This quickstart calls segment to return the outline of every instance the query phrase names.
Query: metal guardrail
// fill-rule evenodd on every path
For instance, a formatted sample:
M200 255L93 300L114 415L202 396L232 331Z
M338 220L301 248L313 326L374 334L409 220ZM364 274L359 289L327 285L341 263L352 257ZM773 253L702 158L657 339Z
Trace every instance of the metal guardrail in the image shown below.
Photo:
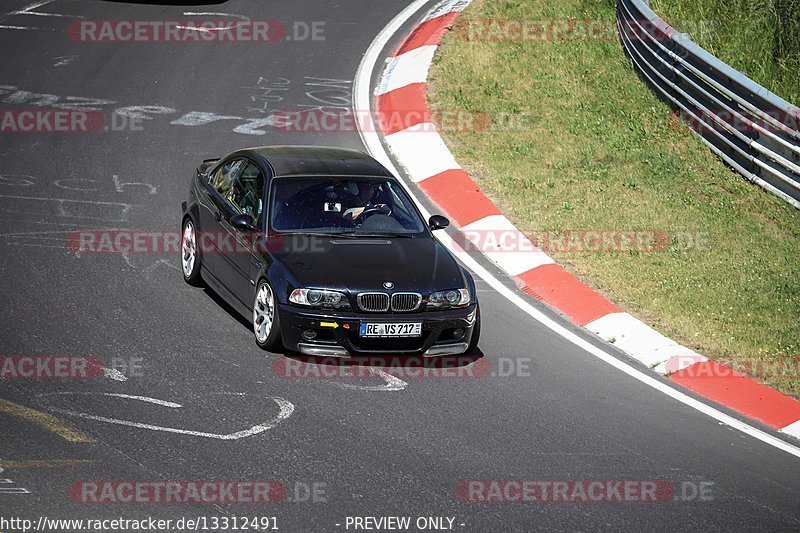
M712 55L670 26L655 14L644 0L617 0L617 28L623 44L635 67L651 86L676 107L683 119L715 153L740 174L800 209L800 109L777 96Z

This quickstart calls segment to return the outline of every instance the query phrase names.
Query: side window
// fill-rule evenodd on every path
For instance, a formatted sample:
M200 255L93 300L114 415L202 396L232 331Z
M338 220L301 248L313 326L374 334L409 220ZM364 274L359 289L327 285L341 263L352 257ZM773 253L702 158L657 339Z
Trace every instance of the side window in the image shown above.
M258 166L249 161L239 174L226 197L239 213L249 215L260 225L262 220L263 210L263 201L265 189L265 179Z
M226 163L219 168L213 176L211 181L211 185L223 198L227 198L234 185L236 178L244 166L245 161L242 159L236 159Z

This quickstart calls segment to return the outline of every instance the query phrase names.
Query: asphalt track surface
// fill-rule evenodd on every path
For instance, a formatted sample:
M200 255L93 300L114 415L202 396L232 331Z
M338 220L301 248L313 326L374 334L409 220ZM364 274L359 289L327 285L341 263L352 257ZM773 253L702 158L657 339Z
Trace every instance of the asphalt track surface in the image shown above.
M25 488L25 493L0 492L0 517L61 518L271 516L281 531L341 531L348 516L447 516L458 531L609 530L800 530L800 459L721 423L612 368L525 315L478 279L483 318L482 355L495 374L472 379L382 378L284 379L272 370L283 355L262 352L255 346L250 329L210 292L183 284L177 254L74 254L66 244L71 231L90 229L176 231L189 177L199 160L246 146L273 144L318 144L364 149L358 132L295 133L262 126L260 136L233 130L279 110L301 110L316 105L350 105L353 79L370 42L407 3L369 0L286 2L239 0L196 6L56 0L31 10L64 16L12 14L33 2L4 1L0 27L1 70L4 100L16 90L59 96L59 103L93 100L108 121L113 109L145 105L141 127L85 134L19 133L0 137L0 264L2 295L2 355L88 355L142 365L122 372L128 379L54 380L0 379L1 399L51 415L87 436L91 442L68 442L51 423L38 423L6 406L0 409L0 458L5 466L3 488ZM217 12L295 23L324 22L324 39L262 44L81 43L70 40L66 31L76 18L165 20L186 19L185 12ZM472 479L589 480L662 480L711 484L713 499L642 504L586 503L462 503L455 494L458 481ZM81 480L278 480L288 488L290 500L271 506L174 504L98 505L76 503L68 497L69 487ZM235 117L192 126L173 123L193 111ZM237 438L223 439L197 433L229 435L267 422L267 429ZM40 105L17 97L3 107L25 110ZM108 394L158 399L172 406ZM317 498L306 498L306 488L317 484ZM275 423L282 405L286 418Z

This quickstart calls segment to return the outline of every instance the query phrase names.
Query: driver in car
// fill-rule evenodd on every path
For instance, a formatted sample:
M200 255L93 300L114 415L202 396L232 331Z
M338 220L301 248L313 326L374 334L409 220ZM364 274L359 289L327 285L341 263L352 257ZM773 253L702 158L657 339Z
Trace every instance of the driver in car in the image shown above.
M378 212L386 214L390 213L389 208L386 204L377 204L373 203L378 189L377 184L370 182L360 182L358 185L358 194L354 195L349 207L342 215L345 221L351 222L355 222L362 213L366 210L370 210L374 209Z

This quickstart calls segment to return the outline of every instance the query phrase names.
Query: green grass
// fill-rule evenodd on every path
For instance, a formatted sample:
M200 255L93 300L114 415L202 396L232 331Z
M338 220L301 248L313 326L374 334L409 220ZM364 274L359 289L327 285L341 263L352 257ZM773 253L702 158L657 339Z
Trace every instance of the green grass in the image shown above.
M448 32L432 66L429 97L433 109L483 111L495 118L516 116L518 127L507 132L498 127L486 132L449 132L443 136L456 157L508 217L522 230L657 229L674 235L670 248L659 252L595 253L552 253L558 261L623 308L669 336L706 355L744 369L752 360L779 362L754 374L780 390L800 398L800 379L794 370L800 363L800 212L727 169L639 80L617 41L529 42L488 42L465 39L463 32ZM461 19L579 19L615 17L612 1L476 0ZM687 246L686 234L701 237ZM782 364L791 369L786 373L778 371Z
M800 104L800 0L652 0L651 8L679 31L687 31L695 42L733 67L744 72L752 79L793 104Z

